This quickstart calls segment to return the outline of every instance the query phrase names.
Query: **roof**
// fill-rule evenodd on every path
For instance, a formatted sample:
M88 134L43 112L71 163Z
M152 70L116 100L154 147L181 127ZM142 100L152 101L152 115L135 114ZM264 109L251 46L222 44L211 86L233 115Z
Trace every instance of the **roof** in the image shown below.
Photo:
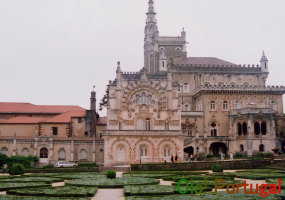
M66 112L62 114L57 115L53 117L42 117L34 116L30 117L26 116L19 116L15 117L5 120L1 121L0 124L28 124L47 123L69 123L71 122L71 118L76 117L84 117L85 115L85 110L81 110L83 111L72 111Z
M1 121L0 124L36 124L48 118L46 117L34 117L22 116L19 116L15 117Z
M107 117L100 117L97 122L97 125L106 125L107 123Z
M0 102L0 113L63 113L69 111L80 111L85 110L85 109L79 106L75 106L71 105L72 106L60 105L35 105L30 103L26 103L8 102Z
M43 123L67 123L71 122L71 118L76 117L84 117L86 113L85 110L81 110L83 111L71 111L58 115L55 116L47 119L43 121L41 122Z
M235 64L224 60L218 59L220 58L210 57L189 57L180 63L178 64L182 64L191 65L189 64L196 65L237 65Z

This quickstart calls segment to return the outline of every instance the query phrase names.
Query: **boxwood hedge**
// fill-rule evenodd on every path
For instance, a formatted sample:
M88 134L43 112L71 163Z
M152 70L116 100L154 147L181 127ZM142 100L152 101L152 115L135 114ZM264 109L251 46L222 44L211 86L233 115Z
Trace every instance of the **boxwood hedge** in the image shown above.
M11 183L8 182L4 183L0 183L0 191L4 191L12 189L26 188L43 187L47 187L51 186L51 185L44 182L31 182L15 183Z
M124 192L125 196L143 196L156 195L154 196L163 195L170 195L174 194L174 188L171 186L156 185L152 185L136 186L130 185L128 186L124 186Z

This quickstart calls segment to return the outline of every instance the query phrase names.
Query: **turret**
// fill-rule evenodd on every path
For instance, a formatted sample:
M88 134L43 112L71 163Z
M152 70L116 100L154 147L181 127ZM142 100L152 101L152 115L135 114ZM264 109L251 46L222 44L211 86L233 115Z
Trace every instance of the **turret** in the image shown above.
M261 71L262 72L268 72L268 60L266 56L265 55L264 50L260 61Z
M95 86L93 86L93 88L91 92L90 103L90 110L92 111L96 111L96 97Z

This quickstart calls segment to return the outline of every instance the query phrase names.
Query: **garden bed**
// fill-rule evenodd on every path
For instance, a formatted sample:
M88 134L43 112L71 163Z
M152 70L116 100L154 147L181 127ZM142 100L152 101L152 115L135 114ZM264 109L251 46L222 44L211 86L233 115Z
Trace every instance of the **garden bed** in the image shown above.
M124 186L124 192L125 196L143 196L156 195L154 196L163 195L170 195L174 194L174 188L171 186L153 185L135 186L132 185L128 186Z
M159 184L160 181L156 179L146 178L137 178L133 177L135 178L119 178L109 179L105 178L95 179L87 179L89 180L77 179L71 180L66 182L65 185L70 186L89 187L108 188L122 188L127 185L154 185Z
M36 190L32 188L20 189L15 189L7 191L7 194L23 196L39 196L58 197L92 197L96 194L97 190L97 188L95 187L50 187L46 188L37 188Z
M16 177L18 178L6 179L0 179L0 183L13 183L30 182L46 182L46 183L61 182L65 180L62 178L45 177Z
M51 185L44 182L28 182L16 183L12 183L6 182L8 183L0 183L0 191L4 191L12 189L28 188L43 187L50 187Z
M0 196L1 200L90 200L90 198L81 198L77 197L73 198L69 197L68 198L62 197L44 197L40 196L38 197L28 196L26 197L6 195L2 195Z

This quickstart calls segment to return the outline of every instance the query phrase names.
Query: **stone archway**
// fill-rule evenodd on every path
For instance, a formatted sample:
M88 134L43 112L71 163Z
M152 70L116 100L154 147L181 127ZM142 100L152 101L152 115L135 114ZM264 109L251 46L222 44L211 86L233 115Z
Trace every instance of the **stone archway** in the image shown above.
M194 147L193 146L189 146L184 148L184 153L186 153L188 158L189 158L191 154L194 155Z
M216 155L222 153L227 154L228 148L226 144L222 142L216 142L212 143L209 149L210 154Z

